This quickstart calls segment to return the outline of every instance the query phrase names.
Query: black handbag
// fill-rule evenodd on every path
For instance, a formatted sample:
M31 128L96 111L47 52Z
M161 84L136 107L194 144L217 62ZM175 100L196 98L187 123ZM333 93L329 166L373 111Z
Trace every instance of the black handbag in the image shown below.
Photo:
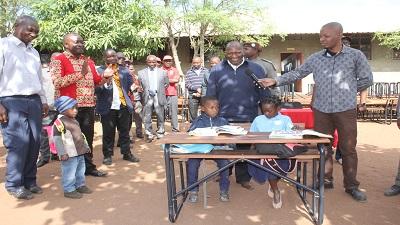
M262 154L266 154L275 155L279 157L280 158L289 158L305 152L308 150L306 146L302 145L294 145L293 147L283 144L255 144L256 149L257 153Z

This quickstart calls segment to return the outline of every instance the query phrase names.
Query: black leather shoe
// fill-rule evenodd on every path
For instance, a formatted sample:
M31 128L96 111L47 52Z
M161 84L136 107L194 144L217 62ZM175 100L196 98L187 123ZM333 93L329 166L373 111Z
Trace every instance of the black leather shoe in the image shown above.
M352 196L353 199L359 202L365 202L367 201L367 197L365 193L364 193L360 190L357 188L352 188L354 189L349 189L345 190L345 192Z
M42 194L43 192L42 188L38 187L40 186L35 185L33 186L32 186L26 189L29 190L31 193L36 194Z
M39 159L38 163L37 161L37 166L38 168L43 166L47 164L48 162L49 164L49 160Z
M144 138L143 134L137 134L136 137L142 139Z
M85 175L88 175L96 177L104 177L108 174L107 173L96 169L91 171L85 172Z
M394 196L400 194L400 186L398 185L393 185L393 186L386 190L385 189L384 195L387 196Z
M33 194L28 190L22 187L20 188L18 188L14 190L8 190L8 193L17 199L19 199L28 200L33 199Z
M128 161L133 162L135 163L140 161L140 159L135 157L133 154L129 153L130 154L124 154L123 156L123 160L127 160Z
M112 163L112 158L110 157L105 157L103 160L103 164L106 165L111 165Z

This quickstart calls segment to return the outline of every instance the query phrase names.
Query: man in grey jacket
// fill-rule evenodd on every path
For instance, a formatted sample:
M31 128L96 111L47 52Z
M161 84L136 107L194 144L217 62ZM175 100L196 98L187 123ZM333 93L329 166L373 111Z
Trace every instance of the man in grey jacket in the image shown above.
M151 117L153 110L154 110L157 116L157 122L158 128L156 134L157 138L161 138L165 132L164 123L164 106L166 103L166 97L165 90L169 83L169 81L166 72L159 68L157 66L156 56L152 55L149 55L146 60L148 67L138 72L138 77L140 85L143 89L142 97L144 104L144 117L145 133L147 138L147 142L151 142L153 138L152 122Z

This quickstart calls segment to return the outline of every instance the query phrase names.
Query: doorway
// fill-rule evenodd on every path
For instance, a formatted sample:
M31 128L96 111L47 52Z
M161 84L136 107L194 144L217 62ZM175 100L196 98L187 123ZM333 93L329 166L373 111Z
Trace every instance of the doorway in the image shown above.
M303 62L303 53L299 52L292 52L288 53L282 53L280 54L281 62L281 73L283 76L283 74L295 69L299 67ZM294 83L294 91L297 92L302 92L302 80L299 80Z

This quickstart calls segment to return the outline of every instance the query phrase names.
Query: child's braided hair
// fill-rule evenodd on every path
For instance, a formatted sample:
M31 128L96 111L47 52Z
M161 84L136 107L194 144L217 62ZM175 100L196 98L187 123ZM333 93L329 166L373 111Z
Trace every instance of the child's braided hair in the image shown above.
M260 104L261 110L263 106L268 104L272 104L273 105L277 108L281 106L282 102L280 98L281 97L275 96L270 96L266 98L261 101Z

